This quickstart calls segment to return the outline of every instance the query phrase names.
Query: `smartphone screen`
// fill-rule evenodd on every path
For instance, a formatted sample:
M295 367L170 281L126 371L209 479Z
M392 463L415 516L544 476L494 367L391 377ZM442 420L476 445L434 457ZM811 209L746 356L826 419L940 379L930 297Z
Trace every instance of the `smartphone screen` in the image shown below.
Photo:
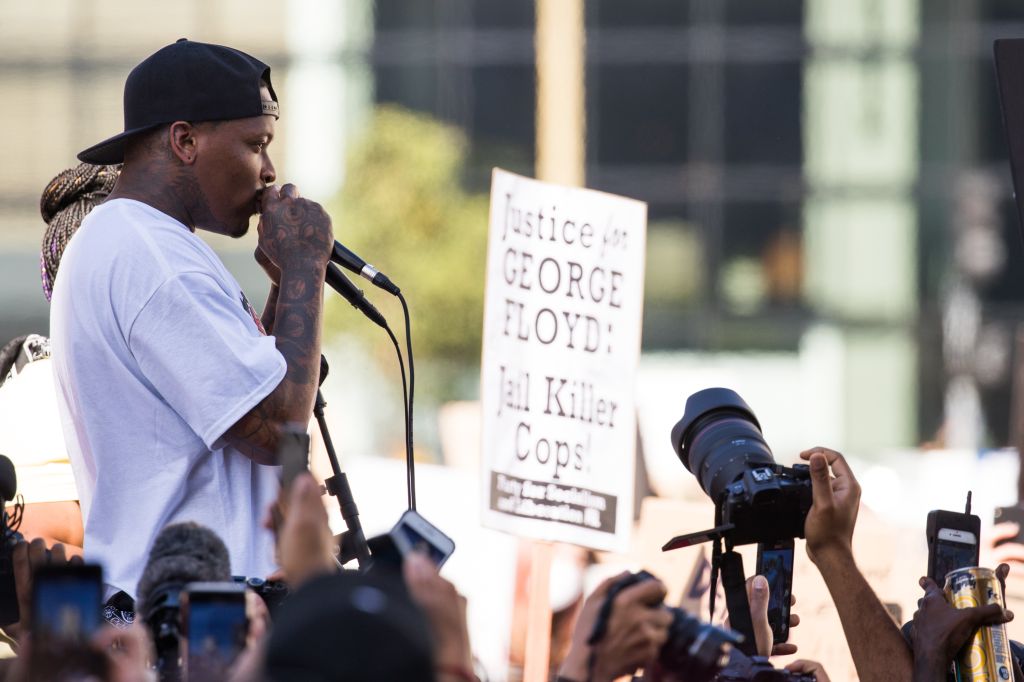
M439 569L454 551L454 543L451 539L416 512L410 510L405 512L392 531L391 535L402 556L409 551L419 551L427 555Z
M99 565L80 565L40 566L33 572L31 621L30 625L32 644L27 663L27 679L82 679L107 679L107 662L102 652L84 644L101 628L102 570Z
M935 580L942 588L946 575L956 569L978 565L978 548L976 535L970 531L947 528L941 528L938 532L935 543Z
M394 530L405 540L406 545L410 550L419 551L427 555L435 565L439 567L445 562L448 557L440 548L432 544L415 529L408 525L399 524Z
M769 592L768 619L772 628L774 644L788 641L790 609L794 555L794 547L792 539L775 543L760 543L758 547L757 573L764 576L768 582Z
M1019 506L1014 506L1010 507L996 507L994 511L993 523L998 524L1008 522L1016 523L1019 526L1017 536L996 541L994 545L998 546L1009 542L1024 543L1024 509Z
M281 477L281 484L284 489L288 489L299 474L308 470L308 463L310 443L310 436L300 427L289 426L283 429L279 439L278 454L278 463L282 466Z
M221 679L244 646L248 625L246 613L244 585L237 590L227 589L216 591L209 589L197 590L190 586L187 590L187 612L185 621L187 649L186 658L189 675L201 679Z
M34 573L32 601L32 629L34 637L53 639L71 642L88 640L101 627L102 573L100 567L95 565L73 566L43 566Z

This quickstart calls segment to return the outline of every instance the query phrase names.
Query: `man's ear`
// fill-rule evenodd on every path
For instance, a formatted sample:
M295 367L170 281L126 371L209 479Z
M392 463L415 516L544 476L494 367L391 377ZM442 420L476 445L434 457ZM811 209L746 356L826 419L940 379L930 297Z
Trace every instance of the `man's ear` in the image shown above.
M196 130L192 123L184 121L176 121L170 125L168 133L169 143L172 154L185 165L190 165L195 162L196 154Z

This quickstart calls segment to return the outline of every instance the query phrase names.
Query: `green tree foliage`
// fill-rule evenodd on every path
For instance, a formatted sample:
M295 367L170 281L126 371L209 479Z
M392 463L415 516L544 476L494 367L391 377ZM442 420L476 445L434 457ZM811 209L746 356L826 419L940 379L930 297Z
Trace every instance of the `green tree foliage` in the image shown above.
M335 236L389 275L401 287L411 309L415 360L463 371L479 368L489 199L481 194L472 195L463 191L460 180L468 145L462 132L425 116L392 107L379 107L349 160L344 188L332 206ZM326 323L327 333L356 332L389 354L384 362L393 363L393 353L381 329L356 318L358 314L339 297L329 296ZM362 279L359 284L386 316L397 335L401 336L402 320L400 305Z

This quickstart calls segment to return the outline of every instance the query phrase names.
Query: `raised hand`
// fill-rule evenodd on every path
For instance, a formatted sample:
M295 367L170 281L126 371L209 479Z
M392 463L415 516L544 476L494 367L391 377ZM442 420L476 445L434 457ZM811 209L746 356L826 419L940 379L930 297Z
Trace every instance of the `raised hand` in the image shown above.
M831 552L837 552L846 555L852 554L852 538L859 507L861 489L845 459L840 453L830 449L818 447L800 453L800 458L809 461L813 494L813 503L805 522L806 550L812 561L818 564L822 555Z

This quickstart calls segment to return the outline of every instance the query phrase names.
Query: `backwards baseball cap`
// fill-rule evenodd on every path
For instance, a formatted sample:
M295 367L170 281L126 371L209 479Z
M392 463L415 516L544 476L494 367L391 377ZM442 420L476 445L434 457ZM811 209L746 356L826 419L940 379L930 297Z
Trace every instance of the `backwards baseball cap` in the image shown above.
M279 110L276 95L270 81L270 66L245 53L225 46L196 42L184 38L159 50L136 66L126 80L124 92L124 131L79 153L79 161L100 165L123 163L125 142L135 135L175 121L213 121L246 118L267 114L279 117ZM260 79L267 84L272 100L263 100L260 93Z

